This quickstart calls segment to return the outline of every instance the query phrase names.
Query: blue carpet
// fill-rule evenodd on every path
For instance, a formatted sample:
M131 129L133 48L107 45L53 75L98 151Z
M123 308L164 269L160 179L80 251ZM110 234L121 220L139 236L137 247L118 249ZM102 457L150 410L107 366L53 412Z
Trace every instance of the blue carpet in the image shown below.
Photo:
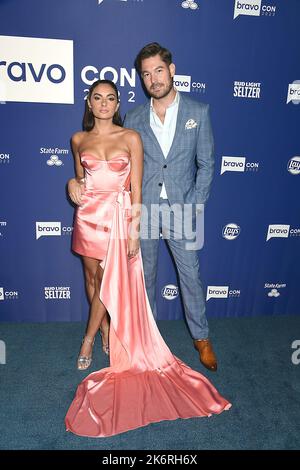
M159 321L158 325L163 336L174 354L209 378L220 392L233 404L231 410L209 418L197 418L156 423L109 438L88 438L76 436L65 431L64 420L65 414L73 398L77 385L89 372L108 366L108 360L101 350L100 337L96 339L94 350L94 360L88 372L76 371L76 360L85 326L83 323L52 323L42 324L2 323L0 337L6 343L6 365L0 365L0 415L1 449L120 450L132 449L147 450L256 449L300 449L300 365L294 365L291 360L292 353L291 344L296 339L300 339L300 316L269 316L261 317L210 319L211 336L219 362L218 373L211 373L201 366L183 321Z

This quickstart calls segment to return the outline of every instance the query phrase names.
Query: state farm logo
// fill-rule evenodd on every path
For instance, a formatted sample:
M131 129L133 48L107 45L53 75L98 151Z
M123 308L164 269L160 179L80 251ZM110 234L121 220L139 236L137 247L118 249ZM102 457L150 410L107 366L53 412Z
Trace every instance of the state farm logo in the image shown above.
M54 286L52 287L46 287L44 288L44 292L45 300L54 300L59 299L57 300L65 299L69 300L70 298L71 293L70 291L70 287L60 286Z
M286 287L286 284L272 283L265 283L264 289L268 289L269 290L267 293L268 297L271 298L271 297L276 298L280 296L281 295L278 289L282 289Z
M48 162L46 162L48 166L58 166L58 167L62 165L63 165L63 163L59 158L57 155L53 155L46 161Z
M287 167L287 169L292 175L296 175L300 174L300 156L295 156L289 160Z
M298 105L300 102L300 80L295 80L293 83L289 84L287 98L287 105L291 100L293 104Z
M192 0L186 0L181 3L181 7L185 9L189 9L194 10L198 9L198 6L197 2L196 2Z
M1 62L0 101L56 103L74 104L73 54L73 41L69 40L47 39L11 36L0 36Z
M73 230L73 226L61 226L61 222L36 222L36 240L44 236L52 236L71 235Z
M222 298L235 297L239 297L241 291L237 289L229 289L229 286L208 286L207 288L206 301L207 301L211 298L217 298L215 299Z
M224 238L228 240L233 240L237 238L239 236L240 232L240 228L237 224L233 223L230 223L223 227L222 235L223 237Z
M222 156L221 170L220 173L221 175L228 171L233 172L258 171L259 166L259 162L246 162L246 157L223 156Z
M175 299L178 295L179 291L178 290L178 286L172 285L167 285L162 289L161 293L162 297L166 299L167 300L171 300Z
M40 154L44 155L44 154L48 156L48 159L46 160L46 164L51 167L59 167L63 165L63 161L59 158L63 155L68 155L69 152L68 149L61 149L56 147L54 148L47 148L41 147L40 150Z

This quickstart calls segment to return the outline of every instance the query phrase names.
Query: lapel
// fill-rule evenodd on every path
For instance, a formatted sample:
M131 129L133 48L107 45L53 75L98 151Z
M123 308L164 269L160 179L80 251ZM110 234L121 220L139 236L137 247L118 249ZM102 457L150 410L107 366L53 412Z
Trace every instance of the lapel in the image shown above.
M144 112L142 117L143 129L145 133L150 139L155 146L157 150L160 154L162 159L164 159L164 156L159 143L150 125L150 99L148 103L147 102L144 108Z
M181 138L182 134L184 130L184 124L183 126L185 115L185 107L184 98L181 92L180 97L180 99L178 109L177 119L175 132L172 144L171 145L170 149L166 158L170 160L171 156L172 156L173 150L177 145Z
M181 92L180 97L177 117L176 128L172 144L166 158L164 156L159 143L150 125L150 101L145 104L144 111L142 119L143 125L143 129L147 136L149 137L156 148L158 150L162 160L164 161L171 158L173 150L177 145L181 138L182 134L184 131L184 120L186 117L186 103L182 93Z

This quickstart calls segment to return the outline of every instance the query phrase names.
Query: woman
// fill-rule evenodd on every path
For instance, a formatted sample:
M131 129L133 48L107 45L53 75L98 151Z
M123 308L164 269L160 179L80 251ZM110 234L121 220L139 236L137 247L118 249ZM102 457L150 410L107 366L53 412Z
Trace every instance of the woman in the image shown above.
M132 130L120 128L118 118L118 94L115 85L111 81L101 80L94 83L89 92L84 122L85 131L73 135L72 142L76 165L76 179L69 182L70 197L78 206L74 230L73 249L88 259L84 261L88 271L89 261L93 260L93 267L90 271L95 272L93 297L89 322L80 353L79 366L85 368L90 365L94 338L101 324L104 344L107 344L107 326L106 311L110 317L109 342L110 367L92 373L79 385L74 399L66 416L66 429L76 434L85 436L98 437L110 436L154 422L200 416L209 416L213 413L218 414L231 406L204 376L193 370L173 355L161 337L152 314L146 293L138 235L140 213L143 154L142 144L139 135Z
M74 224L72 250L82 256L86 283L86 288L91 306L89 320L86 332L78 359L78 369L86 369L90 366L92 359L92 348L97 331L100 327L104 353L109 354L108 336L109 328L109 322L106 310L99 297L100 287L103 271L99 263L101 252L103 260L105 255L109 238L109 227L111 220L111 204L114 198L114 193L108 194L94 189L98 185L102 190L101 178L112 175L111 170L118 169L123 166L127 167L127 161L131 154L135 156L131 164L131 201L135 205L141 202L141 187L143 156L142 144L139 136L135 131L122 128L119 112L118 92L114 83L108 80L104 80L93 83L86 102L83 124L85 131L75 133L71 141L75 162L76 178L70 180L68 186L70 199L79 206L76 212ZM138 238L129 237L128 242L129 257L135 256L139 248ZM85 185L85 171L88 178Z

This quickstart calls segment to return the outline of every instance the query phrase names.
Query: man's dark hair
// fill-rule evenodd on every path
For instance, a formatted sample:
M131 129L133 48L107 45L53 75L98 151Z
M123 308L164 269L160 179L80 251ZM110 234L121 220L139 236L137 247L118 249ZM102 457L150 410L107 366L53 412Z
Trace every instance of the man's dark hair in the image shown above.
M135 61L135 66L139 73L141 73L141 70L142 60L155 56L159 54L163 62L164 62L169 66L172 62L172 56L171 52L167 49L163 47L158 43L157 42L153 42L148 44L141 49L141 50L138 54Z

